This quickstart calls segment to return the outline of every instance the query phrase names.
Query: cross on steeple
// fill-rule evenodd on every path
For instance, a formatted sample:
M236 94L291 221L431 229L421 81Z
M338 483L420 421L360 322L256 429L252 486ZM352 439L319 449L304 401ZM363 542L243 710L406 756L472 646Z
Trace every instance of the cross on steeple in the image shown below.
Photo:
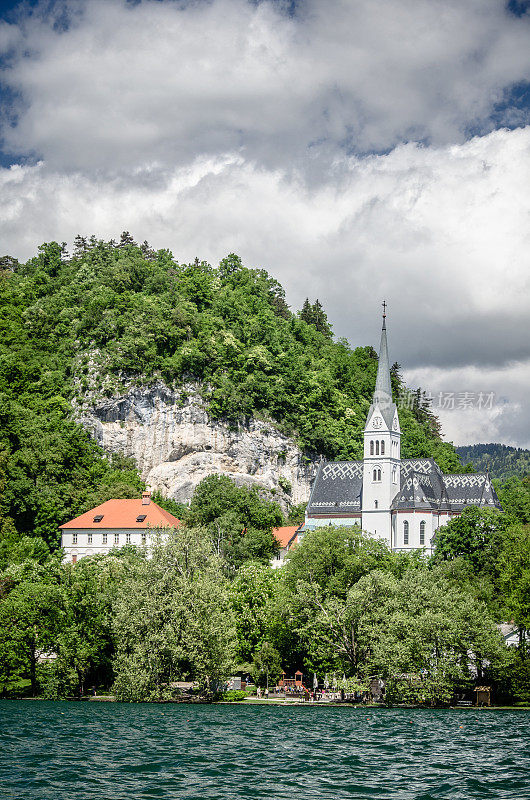
M383 310L383 328L386 328L386 312L387 304L385 299L382 304Z

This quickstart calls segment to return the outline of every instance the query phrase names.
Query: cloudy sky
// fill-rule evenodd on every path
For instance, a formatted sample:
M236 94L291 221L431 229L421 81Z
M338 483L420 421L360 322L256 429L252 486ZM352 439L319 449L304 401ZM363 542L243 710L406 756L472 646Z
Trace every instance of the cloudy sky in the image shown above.
M431 391L446 435L458 444L495 441L530 447L530 2L495 0L145 0L74 0L18 3L0 1L0 100L0 251L26 260L44 240L72 241L77 232L111 239L125 229L156 247L169 247L180 262L198 257L216 264L227 252L237 251L247 265L264 267L284 284L291 307L298 309L306 296L322 300L337 334L355 344L377 344L381 299L387 299L391 358L400 362L409 383Z

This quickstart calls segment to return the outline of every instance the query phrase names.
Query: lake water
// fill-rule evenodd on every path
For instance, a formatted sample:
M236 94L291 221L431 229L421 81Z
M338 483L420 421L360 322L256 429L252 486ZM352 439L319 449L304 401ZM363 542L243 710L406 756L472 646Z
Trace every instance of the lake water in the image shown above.
M530 711L475 710L447 711L222 705L218 706L137 705L102 703L0 701L0 798L27 800L140 800L144 798L234 800L245 798L272 798L276 800L340 800L347 798L382 798L394 800L428 800L432 798L530 800Z

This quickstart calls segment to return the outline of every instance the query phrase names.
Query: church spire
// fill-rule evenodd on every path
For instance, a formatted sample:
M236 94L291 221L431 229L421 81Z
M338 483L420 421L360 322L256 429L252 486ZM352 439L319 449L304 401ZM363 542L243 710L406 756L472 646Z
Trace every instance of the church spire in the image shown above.
M373 405L386 406L392 403L392 393L386 331L386 300L383 303L383 320L380 345L378 369L373 399Z

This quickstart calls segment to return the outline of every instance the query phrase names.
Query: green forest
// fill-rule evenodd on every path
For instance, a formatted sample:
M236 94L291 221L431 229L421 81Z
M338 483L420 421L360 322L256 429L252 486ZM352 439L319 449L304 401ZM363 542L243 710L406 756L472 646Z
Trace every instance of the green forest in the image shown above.
M492 477L501 479L528 474L530 473L530 451L522 448L518 448L496 443L480 444L461 446L455 448L463 464L471 464L477 472L489 471Z
M274 571L269 563L278 548L271 530L285 521L278 504L258 491L235 486L226 476L205 478L186 508L158 495L152 498L183 520L183 527L157 543L150 559L142 548L129 548L63 565L58 525L111 497L137 497L144 487L133 462L119 456L108 457L75 421L74 404L120 393L127 385L162 381L175 390L197 381L213 417L235 425L252 417L266 419L294 438L309 458L317 453L331 459L360 458L363 427L376 378L377 354L371 345L356 348L336 339L320 302L307 299L298 313L288 307L283 289L265 270L246 268L233 253L214 267L202 261L181 265L169 251L138 245L125 232L117 243L77 237L72 256L63 244L45 243L25 265L7 257L0 260L0 694L23 692L50 698L78 697L94 689L113 692L119 700L175 700L175 680L193 680L211 694L227 675L246 671L262 682L283 670L337 674L359 691L374 674L386 680L388 701L439 705L472 688L474 681L489 682L504 703L530 702L530 659L525 638L530 616L530 484L524 474L495 483L505 514L472 508L436 534L434 555L393 553L357 529L326 528L307 533L284 567ZM438 421L419 390L411 407L400 409L403 457L434 457L444 471L466 471L452 445L442 441ZM496 623L514 620L520 646L505 648ZM396 363L391 372L395 398L407 392ZM302 509L293 509L291 519L298 519Z
M270 420L281 430L295 437L305 452L333 459L359 458L362 453L362 433L375 381L378 353L370 346L351 349L345 341L335 341L321 304L306 302L298 314L289 310L282 287L262 269L245 268L238 257L230 254L215 268L202 261L180 265L168 250L153 251L146 242L138 247L126 232L117 243L77 237L73 256L68 256L65 245L45 243L25 265L6 257L0 261L0 458L0 556L5 543L26 536L39 536L52 549L58 546L58 525L110 497L137 496L141 488L134 465L119 458L108 459L84 430L73 421L72 401L89 402L90 398L118 394L126 384L147 384L160 380L177 389L190 379L199 383L212 416L233 423L254 417ZM465 471L453 447L441 440L437 421L419 392L411 408L401 409L402 457L433 456L444 471ZM395 397L405 392L397 363L392 369Z

